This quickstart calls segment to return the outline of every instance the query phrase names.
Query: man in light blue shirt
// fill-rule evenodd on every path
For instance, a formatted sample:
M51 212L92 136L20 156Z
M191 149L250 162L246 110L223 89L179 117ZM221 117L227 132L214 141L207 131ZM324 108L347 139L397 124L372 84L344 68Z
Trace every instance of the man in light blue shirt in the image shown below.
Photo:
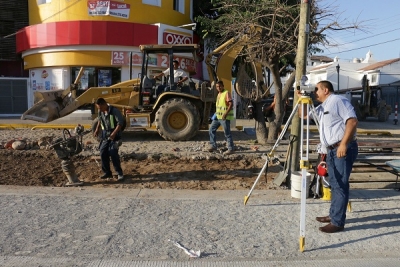
M352 170L353 164L357 157L358 153L358 145L356 141L356 132L358 121L353 107L347 98L339 95L335 95L332 84L328 81L320 81L315 89L315 96L317 101L322 102L316 109L316 115L319 119L320 124L319 127L320 139L322 146L326 147L327 153L327 160L328 174L331 187L331 203L329 216L320 217L316 217L317 221L328 224L318 229L326 233L335 233L344 229L346 215L346 211L349 198L349 177Z

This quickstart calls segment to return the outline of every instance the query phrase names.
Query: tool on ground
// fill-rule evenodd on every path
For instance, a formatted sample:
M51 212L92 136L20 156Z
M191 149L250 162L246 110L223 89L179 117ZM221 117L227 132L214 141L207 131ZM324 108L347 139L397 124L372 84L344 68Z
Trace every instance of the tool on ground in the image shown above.
M291 181L287 178L290 176L289 169L290 164L287 163L291 162L291 156L293 144L293 142L295 138L295 136L291 135L289 137L290 142L288 147L287 152L285 159L285 164L284 162L283 170L278 173L277 177L273 180L273 184L280 186L285 179L288 183L289 182Z
M71 158L75 155L79 154L82 150L83 146L82 140L84 135L91 131L84 131L84 126L78 125L75 129L76 136L75 134L73 137L68 129L63 129L63 137L56 140L50 147L54 149L57 155L61 160L61 167L68 180L65 186L78 186L83 185L83 182L79 180L77 176L75 171L75 167Z

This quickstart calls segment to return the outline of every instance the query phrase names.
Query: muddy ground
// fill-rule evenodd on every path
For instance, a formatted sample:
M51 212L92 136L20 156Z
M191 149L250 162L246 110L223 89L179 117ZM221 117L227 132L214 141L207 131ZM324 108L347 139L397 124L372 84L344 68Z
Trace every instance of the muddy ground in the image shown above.
M126 156L122 158L122 166L125 176L124 181L118 182L114 179L103 180L98 177L102 174L101 169L94 158L77 155L73 159L77 175L87 186L107 188L141 188L219 190L249 189L253 184L265 161L261 159L230 159L198 160L177 158L141 159ZM0 185L38 186L49 186L60 187L65 186L67 179L61 168L61 161L53 151L44 150L22 151L4 150L0 151ZM257 189L268 189L273 188L271 182L280 170L280 166L271 166L267 175L263 175L257 185Z

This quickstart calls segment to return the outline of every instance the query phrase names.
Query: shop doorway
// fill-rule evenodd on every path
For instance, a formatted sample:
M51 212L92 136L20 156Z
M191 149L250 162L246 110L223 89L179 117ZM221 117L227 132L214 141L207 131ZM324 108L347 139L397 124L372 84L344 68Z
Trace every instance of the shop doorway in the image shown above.
M106 87L121 82L121 68L103 67L85 67L84 72L78 84L78 90L81 90L81 94L87 89L91 87ZM81 67L71 67L71 82L75 81Z

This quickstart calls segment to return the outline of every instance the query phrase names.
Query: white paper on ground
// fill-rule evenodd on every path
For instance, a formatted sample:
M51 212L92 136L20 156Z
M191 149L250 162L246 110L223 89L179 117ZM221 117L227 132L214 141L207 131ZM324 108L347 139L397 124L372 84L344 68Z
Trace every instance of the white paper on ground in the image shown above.
M190 250L186 248L178 242L176 241L169 240L167 241L171 241L174 245L183 250L184 250L185 253L189 255L189 257L194 258L199 258L201 254L201 253L200 249L199 251L195 251L191 249Z

